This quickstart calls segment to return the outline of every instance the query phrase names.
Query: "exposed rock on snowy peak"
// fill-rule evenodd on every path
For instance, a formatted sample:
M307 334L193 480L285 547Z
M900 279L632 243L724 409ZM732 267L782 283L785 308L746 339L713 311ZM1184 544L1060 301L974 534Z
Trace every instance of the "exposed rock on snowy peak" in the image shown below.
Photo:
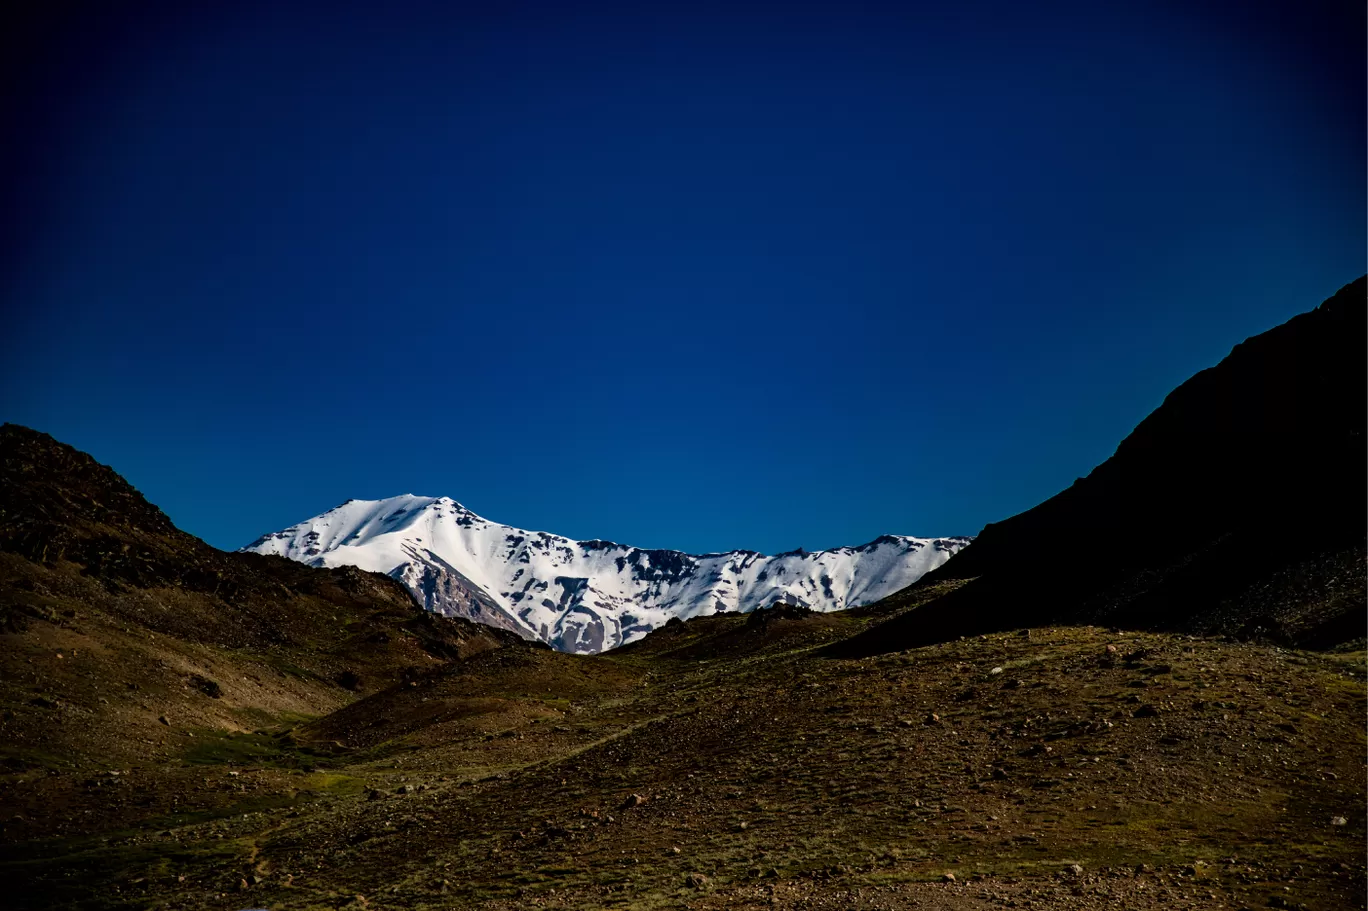
M602 540L578 541L547 533L525 531L485 520L451 499L407 495L374 501L352 500L307 521L259 539L243 550L279 555L316 566L352 565L402 580L428 610L515 631L567 652L596 653L636 640L675 617L684 619L729 611L748 611L783 601L823 612L869 604L914 582L970 542L965 536L933 539L886 535L864 545L810 553L800 550L770 557L749 550L696 556L668 550L645 550Z

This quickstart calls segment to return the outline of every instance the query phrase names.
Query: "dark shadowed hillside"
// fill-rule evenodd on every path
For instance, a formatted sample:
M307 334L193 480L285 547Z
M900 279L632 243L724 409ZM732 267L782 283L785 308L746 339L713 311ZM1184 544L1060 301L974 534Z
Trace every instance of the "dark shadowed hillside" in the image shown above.
M1368 496L1365 448L1365 279L1360 278L1315 309L1235 347L1227 359L1184 382L1089 476L1031 510L985 528L973 544L913 588L959 578L969 584L842 645L846 654L870 654L984 632L1055 623L1097 623L1135 628L1259 635L1311 647L1326 647L1363 637L1365 506ZM1039 552L1050 545L1069 559L1042 563Z

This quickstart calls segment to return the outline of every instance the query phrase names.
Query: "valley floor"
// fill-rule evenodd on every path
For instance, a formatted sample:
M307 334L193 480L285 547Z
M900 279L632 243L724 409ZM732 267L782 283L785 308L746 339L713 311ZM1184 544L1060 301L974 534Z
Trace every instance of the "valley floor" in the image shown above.
M864 628L855 614L794 619L724 616L678 625L627 649L588 659L518 647L486 651L316 719L276 718L255 732L185 731L175 754L110 768L69 756L11 763L5 768L1 873L12 908L284 909L637 909L1360 908L1365 906L1365 657L1081 627L994 635L860 660L822 658L820 648Z

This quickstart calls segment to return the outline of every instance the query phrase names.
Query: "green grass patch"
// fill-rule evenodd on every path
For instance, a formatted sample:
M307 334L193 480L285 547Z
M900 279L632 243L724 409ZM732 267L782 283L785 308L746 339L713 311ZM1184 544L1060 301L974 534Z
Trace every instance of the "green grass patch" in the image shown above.
M343 751L299 743L287 734L269 734L226 732L218 730L201 731L195 742L189 746L182 756L186 763L196 765L251 766L284 769L301 769L336 766L342 761ZM347 753L349 759L354 757Z

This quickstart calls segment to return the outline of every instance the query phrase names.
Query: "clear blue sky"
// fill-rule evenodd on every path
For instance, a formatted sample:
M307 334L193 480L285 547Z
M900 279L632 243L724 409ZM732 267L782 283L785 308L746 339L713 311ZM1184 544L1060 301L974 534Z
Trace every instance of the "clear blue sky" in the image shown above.
M695 3L221 4L134 5L96 18L52 14L11 31L5 125L0 418L40 428L114 466L183 528L227 549L356 497L447 494L497 522L684 551L821 549L890 533L964 534L1033 505L1090 471L1177 384L1245 339L1313 306L1365 270L1364 16L1362 3Z

